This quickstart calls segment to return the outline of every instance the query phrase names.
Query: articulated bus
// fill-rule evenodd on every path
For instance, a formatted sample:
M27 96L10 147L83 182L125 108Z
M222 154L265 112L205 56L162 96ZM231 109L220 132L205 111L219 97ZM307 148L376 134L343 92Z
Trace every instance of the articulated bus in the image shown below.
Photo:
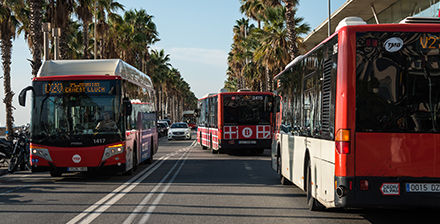
M65 172L84 172L106 167L125 173L133 171L140 162L151 162L158 147L158 140L156 126L155 94L150 78L133 67L118 59L107 60L67 60L45 61L30 86L20 92L20 105L25 106L26 91L32 90L33 96L31 114L31 138L30 145L31 151L30 158L32 171L50 171L51 176L60 176Z
M247 91L245 92L234 92L211 94L199 100L198 107L200 111L198 121L197 140L204 149L210 148L212 153L216 153L226 150L239 150L241 149L252 150L257 153L263 153L264 149L269 149L271 146L272 133L271 128L273 105L273 94L268 92L253 92Z
M396 24L358 25L345 25L305 55L297 58L275 77L277 84L277 101L281 101L281 106L273 110L282 117L276 123L276 132L272 146L272 166L280 175L282 184L292 182L307 193L307 203L311 210L335 207L344 208L426 206L438 206L440 202L440 34L439 25L426 23L410 24Z

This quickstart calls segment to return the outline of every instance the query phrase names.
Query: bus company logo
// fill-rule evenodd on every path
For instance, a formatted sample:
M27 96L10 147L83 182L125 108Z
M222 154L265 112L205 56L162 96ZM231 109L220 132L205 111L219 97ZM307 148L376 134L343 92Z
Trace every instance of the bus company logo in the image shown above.
M242 133L243 137L248 138L250 138L253 134L253 132L251 128L247 127L246 127L242 129Z
M400 195L400 183L383 183L380 188L381 193L384 195Z
M75 163L80 163L81 161L81 156L77 154L76 154L72 157L72 161Z
M397 37L392 37L385 41L384 45L385 49L389 52L396 52L400 50L403 46L403 40L401 38Z

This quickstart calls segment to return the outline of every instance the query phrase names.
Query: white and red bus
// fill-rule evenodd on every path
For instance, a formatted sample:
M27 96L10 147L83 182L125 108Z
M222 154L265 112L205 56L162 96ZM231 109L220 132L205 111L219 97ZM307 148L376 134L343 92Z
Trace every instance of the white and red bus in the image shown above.
M282 183L292 182L307 193L307 202L311 210L335 207L347 208L366 207L438 206L440 202L440 32L438 24L419 23L415 24L343 25L340 29L309 52L295 60L275 77L278 84L277 92L282 105L276 112L280 114L272 147L272 166L281 176Z
M131 171L140 163L144 161L151 161L158 147L158 140L156 126L155 94L150 78L141 72L121 60L113 59L109 60L67 60L45 61L39 71L38 75L33 79L32 86L25 88L20 94L20 104L24 107L27 90L32 90L33 96L31 114L31 125L30 158L32 171L41 171L50 170L51 176L61 176L63 172L90 171L98 168L111 167L123 172Z
M266 149L270 149L272 136L271 128L273 105L273 94L269 92L253 92L247 91L245 92L234 92L211 94L199 100L198 104L199 112L197 139L203 149L210 148L213 153L217 153L224 150L235 150L242 149L253 150L258 153L262 153Z

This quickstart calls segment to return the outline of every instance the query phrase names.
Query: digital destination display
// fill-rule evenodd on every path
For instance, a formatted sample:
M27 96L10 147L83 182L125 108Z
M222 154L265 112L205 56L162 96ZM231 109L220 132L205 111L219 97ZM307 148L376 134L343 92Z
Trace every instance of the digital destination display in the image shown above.
M41 91L40 93L44 95L48 94L52 95L65 94L79 94L83 93L88 94L104 94L109 92L110 90L111 83L107 81L59 81L55 82L48 82L42 83L40 87Z
M440 34L424 34L426 35L421 35L419 39L420 41L420 45L422 49L440 49Z

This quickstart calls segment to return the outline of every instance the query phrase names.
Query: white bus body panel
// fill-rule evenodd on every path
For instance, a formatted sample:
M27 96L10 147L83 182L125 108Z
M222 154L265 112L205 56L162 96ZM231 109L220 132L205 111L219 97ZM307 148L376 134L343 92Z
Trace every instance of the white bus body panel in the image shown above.
M272 165L275 170L277 166L276 162L277 150L278 144L280 148L281 159L281 174L301 189L304 190L305 170L304 171L306 151L308 151L310 155L311 169L311 179L313 184L312 191L312 195L327 207L335 207L334 203L335 191L334 186L335 164L335 142L333 141L313 138L309 137L295 136L285 133L280 133L278 136L278 142L272 146Z

